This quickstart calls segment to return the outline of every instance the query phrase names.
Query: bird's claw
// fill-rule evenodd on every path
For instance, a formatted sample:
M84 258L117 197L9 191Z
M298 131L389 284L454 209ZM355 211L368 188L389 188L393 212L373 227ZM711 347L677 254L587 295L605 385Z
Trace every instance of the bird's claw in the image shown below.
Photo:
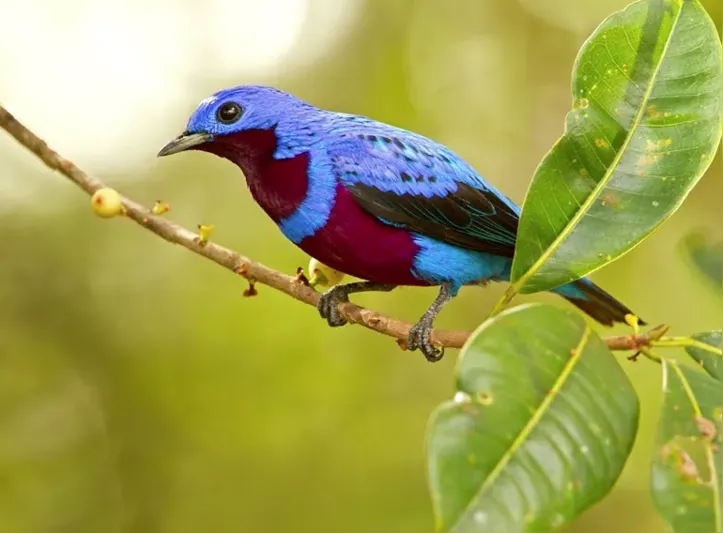
M322 294L317 307L321 317L327 320L329 327L337 327L345 325L347 321L341 314L338 309L338 304L349 301L347 293L340 287L333 287Z
M407 348L411 351L418 349L422 352L428 362L436 362L442 359L444 355L444 349L435 347L431 341L431 335L432 329L431 324L424 321L420 321L411 328L408 337L408 344Z

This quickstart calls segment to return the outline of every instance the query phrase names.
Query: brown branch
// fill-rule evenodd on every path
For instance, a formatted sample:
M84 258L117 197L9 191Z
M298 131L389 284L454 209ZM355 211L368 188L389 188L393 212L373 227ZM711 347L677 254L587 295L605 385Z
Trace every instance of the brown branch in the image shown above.
M283 274L236 252L212 242L200 243L197 234L165 218L153 215L149 209L123 196L122 200L128 217L143 227L169 242L180 245L252 281L266 285L309 305L316 306L321 295L294 277ZM107 186L100 181L88 175L74 164L49 148L47 144L13 117L7 110L0 106L0 127L5 130L49 167L61 173L90 195ZM411 324L350 303L340 305L341 314L351 323L359 324L378 332L398 339L402 346L407 339ZM637 350L663 335L657 328L646 334L610 337L604 340L611 350ZM432 335L433 342L438 345L453 348L461 348L470 335L468 331L435 330Z

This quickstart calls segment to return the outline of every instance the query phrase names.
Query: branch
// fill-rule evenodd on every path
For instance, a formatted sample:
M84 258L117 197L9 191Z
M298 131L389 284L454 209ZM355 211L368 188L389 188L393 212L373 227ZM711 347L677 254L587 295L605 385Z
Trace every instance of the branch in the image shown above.
M231 271L242 275L252 282L258 282L286 294L299 301L316 307L321 294L303 283L296 277L288 276L229 249L212 242L201 242L197 234L167 219L152 214L149 209L123 196L122 200L126 216L141 226L169 242L180 245L193 252L206 258ZM46 143L19 122L4 108L0 105L0 126L49 167L60 172L88 194L91 195L107 185L85 173L73 163L48 147ZM340 304L341 314L351 323L358 324L380 333L397 339L402 347L406 343L411 324L350 303ZM664 332L656 328L645 334L609 337L604 340L611 350L637 350L660 338ZM471 333L466 331L434 330L432 340L436 345L453 348L461 348Z

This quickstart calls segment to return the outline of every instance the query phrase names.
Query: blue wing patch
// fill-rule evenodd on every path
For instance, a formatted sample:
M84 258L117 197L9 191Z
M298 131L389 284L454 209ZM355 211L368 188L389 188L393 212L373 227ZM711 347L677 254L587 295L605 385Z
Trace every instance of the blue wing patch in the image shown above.
M461 247L508 257L513 256L520 209L483 179L472 167L446 147L417 134L359 117L350 122L347 117L341 117L338 125L333 128L333 142L327 146L335 176L354 196L365 209L385 222Z

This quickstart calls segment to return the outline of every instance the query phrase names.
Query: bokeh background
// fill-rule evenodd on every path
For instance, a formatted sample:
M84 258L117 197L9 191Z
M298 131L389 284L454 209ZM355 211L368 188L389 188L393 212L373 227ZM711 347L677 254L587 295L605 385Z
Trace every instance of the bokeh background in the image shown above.
M242 298L242 280L181 248L167 244L126 220L100 220L90 212L88 197L0 133L0 531L14 533L357 532L432 532L433 524L426 486L423 442L428 415L435 406L452 395L456 351L432 366L417 353L402 352L392 340L357 327L329 330L313 309L262 286L256 299ZM309 258L289 244L251 200L240 172L229 163L197 152L158 161L156 151L181 130L198 101L219 88L244 83L274 84L318 105L371 116L434 137L459 152L505 193L520 202L538 161L558 137L571 102L569 83L572 62L583 40L605 16L627 3L622 0L213 0L203 2L160 0L0 0L0 102L55 148L123 193L150 206L158 198L172 204L172 218L186 225L216 224L213 239L289 274ZM677 335L721 326L720 300L692 272L680 252L679 239L698 227L720 233L721 155L678 213L640 247L592 276L652 323L669 322ZM648 463L659 402L659 369L646 361L632 365L619 356L642 398L641 430L630 462L613 493L567 529L576 533L664 531L648 497ZM469 289L441 315L439 326L474 329L504 288ZM434 289L405 289L391 294L361 295L355 301L409 320L417 319L435 295ZM705 0L715 21L722 21L723 1ZM519 300L567 303L554 297L534 296Z

